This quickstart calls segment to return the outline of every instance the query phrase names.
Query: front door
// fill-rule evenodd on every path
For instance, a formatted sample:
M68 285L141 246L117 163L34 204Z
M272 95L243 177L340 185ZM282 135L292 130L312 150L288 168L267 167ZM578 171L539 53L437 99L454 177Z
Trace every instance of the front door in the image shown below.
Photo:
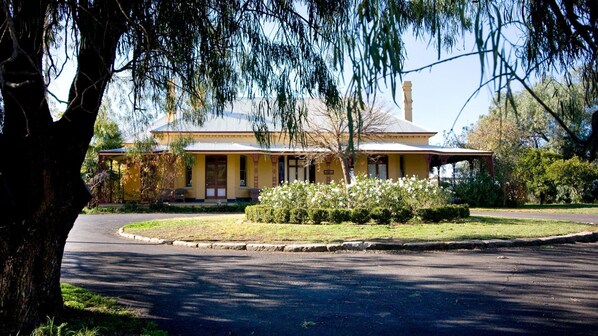
M227 173L227 157L221 155L206 156L206 199L226 199Z

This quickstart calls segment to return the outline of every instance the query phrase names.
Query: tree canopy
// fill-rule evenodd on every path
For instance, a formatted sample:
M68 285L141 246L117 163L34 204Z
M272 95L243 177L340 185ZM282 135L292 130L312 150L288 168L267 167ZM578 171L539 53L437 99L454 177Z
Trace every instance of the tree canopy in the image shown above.
M189 118L201 121L207 111L222 112L224 106L240 95L263 98L254 111L255 129L259 139L268 143L264 120L269 116L292 136L296 136L305 117L304 109L296 108L299 98L308 96L322 98L329 107L340 105L342 95L349 98L347 118L349 134L359 133L359 119L354 121L352 111L377 94L380 83L386 83L394 93L403 70L404 46L402 36L408 32L429 40L439 53L452 47L465 32L474 31L482 66L490 69L498 88L517 80L527 89L532 78L553 71L580 74L586 96L596 92L598 14L594 1L552 0L471 1L467 0L348 0L334 1L312 0L201 0L179 1L137 0L5 0L0 5L0 88L3 104L0 114L0 147L10 160L0 160L0 309L0 334L25 333L44 317L58 314L62 302L59 285L61 261L66 238L80 210L89 199L89 193L81 179L80 169L94 131L94 126L106 88L117 73L128 74L133 85L129 97L136 112L144 113L154 104L162 104L172 83L179 94L172 103ZM50 114L47 85L62 71L65 60L72 60L77 66L63 115L55 121ZM598 113L593 113L591 135L578 141L595 154L598 140ZM502 32L507 25L520 29L526 39L512 44ZM545 107L546 111L560 123L558 113ZM349 78L342 78L345 68L351 69ZM347 90L342 92L340 83L346 84ZM354 147L350 136L347 148Z

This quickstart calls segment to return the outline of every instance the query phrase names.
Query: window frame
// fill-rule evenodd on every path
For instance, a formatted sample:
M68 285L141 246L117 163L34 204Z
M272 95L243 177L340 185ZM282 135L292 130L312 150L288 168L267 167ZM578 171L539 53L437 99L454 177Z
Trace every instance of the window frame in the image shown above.
M187 187L188 188L193 186L192 182L193 176L193 166L191 165L186 165L185 168L185 187Z
M242 187L247 187L247 157L244 155L240 155L239 168L239 186Z
M367 163L367 174L368 178L388 179L388 164L389 160L388 155L369 155ZM370 175L370 168L371 166L375 167L375 176ZM384 165L384 178L381 177L382 165Z

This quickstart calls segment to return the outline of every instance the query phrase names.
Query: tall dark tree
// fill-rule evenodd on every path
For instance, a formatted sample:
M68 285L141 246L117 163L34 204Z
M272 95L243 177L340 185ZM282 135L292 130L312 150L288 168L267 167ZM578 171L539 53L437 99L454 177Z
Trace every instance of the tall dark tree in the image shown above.
M303 117L295 107L298 96L322 97L329 107L340 103L338 83L347 55L354 74L349 80L347 95L362 103L361 95L376 93L379 76L390 75L390 85L395 88L404 53L401 36L408 28L418 33L428 32L444 46L459 28L469 24L464 15L466 1L367 1L201 0L179 1L137 0L1 0L0 5L0 86L3 102L0 118L0 148L4 157L0 163L0 334L25 334L47 316L55 316L63 307L59 284L61 262L67 236L79 212L89 199L89 193L81 179L80 169L93 134L94 125L106 88L116 72L127 73L131 76L133 109L139 114L145 110L147 100L158 102L174 82L180 95L174 104L205 107L189 115L199 120L208 108L218 114L239 95L262 96L272 105L256 104L255 115L257 135L265 135L259 122L269 115L292 135L296 133ZM49 110L47 85L63 67L59 60L67 57L76 62L77 68L62 117L54 121ZM349 132L359 132L359 126L354 126L349 112Z

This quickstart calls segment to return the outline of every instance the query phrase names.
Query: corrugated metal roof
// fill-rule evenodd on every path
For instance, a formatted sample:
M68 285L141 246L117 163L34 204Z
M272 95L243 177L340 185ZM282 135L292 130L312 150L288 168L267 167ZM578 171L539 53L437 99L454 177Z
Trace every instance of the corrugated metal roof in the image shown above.
M359 145L357 150L367 152L379 152L413 153L435 154L440 155L475 155L479 156L492 155L493 152L489 151L476 150L472 149L456 148L445 147L430 145L410 145L398 143L382 143L378 142L374 143L362 143Z
M186 151L194 153L206 153L215 152L224 153L228 152L247 153L262 153L266 154L271 153L281 154L288 153L305 153L326 152L327 150L320 148L307 148L278 145L265 148L255 144L246 144L223 142L195 142L185 147ZM445 155L487 156L492 155L492 151L485 151L469 149L443 147L428 145L409 145L398 143L390 143L368 142L360 144L355 150L363 152L388 153L407 153L422 154ZM117 149L100 151L104 154L123 154L128 152L131 148L126 147ZM169 150L169 146L157 146L154 152L160 152Z
M196 123L186 121L178 120L168 123L164 122L165 118L154 124L150 131L153 133L176 132L205 133L219 133L234 132L251 133L254 131L252 118L259 107L260 101L256 100L240 99L223 112L222 116L211 115L200 126ZM383 132L390 133L407 133L428 134L433 135L435 133L389 113L389 121L384 127ZM314 117L314 114L309 112L318 109L324 109L324 104L320 100L312 99L308 99L298 102L308 109L309 125L316 128L327 122L322 118ZM270 132L278 132L282 130L280 122L276 122L272 119L272 115L266 113L265 124ZM261 108L266 108L263 104Z

